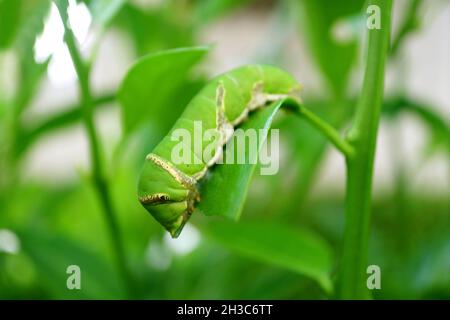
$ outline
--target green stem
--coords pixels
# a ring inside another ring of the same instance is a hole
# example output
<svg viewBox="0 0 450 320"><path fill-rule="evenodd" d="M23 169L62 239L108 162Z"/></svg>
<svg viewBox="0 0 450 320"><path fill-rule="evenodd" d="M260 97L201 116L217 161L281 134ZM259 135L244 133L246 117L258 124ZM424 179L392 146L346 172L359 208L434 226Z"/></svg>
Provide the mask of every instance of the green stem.
<svg viewBox="0 0 450 320"><path fill-rule="evenodd" d="M303 106L301 106L300 114L309 122L326 136L334 145L337 149L343 153L346 157L350 157L354 152L353 148L346 140L341 137L339 132L333 127L328 123L307 109Z"/></svg>
<svg viewBox="0 0 450 320"><path fill-rule="evenodd" d="M94 182L103 210L105 219L109 230L112 244L119 270L129 290L132 286L131 275L127 267L124 248L119 227L117 222L116 215L106 177L104 175L102 166L100 146L99 140L94 123L94 115L93 113L94 105L89 83L90 73L90 66L83 61L77 47L74 35L68 23L67 6L66 1L55 1L64 25L65 32L64 39L69 50L78 78L81 97L81 111L83 115L83 120L89 141L91 162Z"/></svg>
<svg viewBox="0 0 450 320"><path fill-rule="evenodd" d="M368 45L364 79L362 91L357 107L354 123L348 135L348 140L354 147L354 155L347 158L347 180L346 217L342 257L338 282L338 297L344 299L361 299L368 298L369 294L366 284L367 274L366 274L371 205L371 196L374 156L375 156L376 140L384 90L384 73L386 57L389 49L389 43L391 23L391 14L392 0L370 0L368 5L375 5L380 8L381 28L368 30Z"/></svg>

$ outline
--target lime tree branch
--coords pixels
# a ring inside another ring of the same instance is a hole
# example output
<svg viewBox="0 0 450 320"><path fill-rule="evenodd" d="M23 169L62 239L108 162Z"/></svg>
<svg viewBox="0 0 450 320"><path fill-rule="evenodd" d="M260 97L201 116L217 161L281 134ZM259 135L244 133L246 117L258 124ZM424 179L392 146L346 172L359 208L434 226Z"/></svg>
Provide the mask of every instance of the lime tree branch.
<svg viewBox="0 0 450 320"><path fill-rule="evenodd" d="M78 78L80 93L80 109L82 113L83 120L89 141L93 179L103 210L110 234L114 252L118 265L119 270L123 277L126 285L131 286L131 276L127 268L124 250L122 242L120 230L116 218L116 213L112 201L109 188L103 170L101 156L100 144L96 129L94 122L94 104L89 84L90 74L90 65L84 62L77 47L75 38L69 24L67 10L67 1L63 0L55 1L64 25L64 39L72 59Z"/></svg>
<svg viewBox="0 0 450 320"><path fill-rule="evenodd" d="M354 151L352 145L342 138L339 132L327 122L322 119L303 106L300 106L300 115L312 125L325 135L329 140L343 155L347 157L351 157Z"/></svg>
<svg viewBox="0 0 450 320"><path fill-rule="evenodd" d="M368 45L366 55L364 77L362 91L357 106L354 122L348 134L347 140L354 146L354 154L347 158L347 180L345 226L342 255L338 283L338 297L345 299L361 299L368 298L369 294L366 284L366 271L370 220L373 167L376 145L376 140L384 92L384 83L385 63L389 48L392 0L369 0L368 5L379 9L381 23L380 28L368 29Z"/></svg>

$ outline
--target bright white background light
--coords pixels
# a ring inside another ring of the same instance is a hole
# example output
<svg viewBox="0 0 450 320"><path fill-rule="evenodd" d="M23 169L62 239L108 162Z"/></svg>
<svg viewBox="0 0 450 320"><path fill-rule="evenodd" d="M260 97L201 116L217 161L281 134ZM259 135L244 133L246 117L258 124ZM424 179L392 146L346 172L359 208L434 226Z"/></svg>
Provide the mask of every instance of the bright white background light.
<svg viewBox="0 0 450 320"><path fill-rule="evenodd" d="M3 252L13 254L18 253L20 249L20 243L19 239L15 233L9 230L5 229L0 229L0 252Z"/></svg>
<svg viewBox="0 0 450 320"><path fill-rule="evenodd" d="M151 239L146 251L146 261L148 265L158 270L165 270L169 268L173 260L173 256L183 256L188 254L195 250L199 246L201 238L198 230L190 224L186 224L183 231L177 239L172 239L167 232L162 240L162 241Z"/></svg>
<svg viewBox="0 0 450 320"><path fill-rule="evenodd" d="M164 242L171 250L174 254L179 255L185 255L193 251L199 245L200 241L200 235L197 229L190 224L186 224L183 231L177 239L171 238L169 234L165 233Z"/></svg>
<svg viewBox="0 0 450 320"><path fill-rule="evenodd" d="M50 11L45 23L43 33L37 38L34 49L34 57L37 62L41 63L52 57L48 69L48 75L51 82L57 86L62 86L73 83L76 79L76 74L67 48L63 41L64 27L58 11L56 5L52 3ZM69 0L69 6L68 13L70 25L81 49L85 49L84 45L88 37L89 30L92 20L91 14L84 3L78 3L74 0Z"/></svg>

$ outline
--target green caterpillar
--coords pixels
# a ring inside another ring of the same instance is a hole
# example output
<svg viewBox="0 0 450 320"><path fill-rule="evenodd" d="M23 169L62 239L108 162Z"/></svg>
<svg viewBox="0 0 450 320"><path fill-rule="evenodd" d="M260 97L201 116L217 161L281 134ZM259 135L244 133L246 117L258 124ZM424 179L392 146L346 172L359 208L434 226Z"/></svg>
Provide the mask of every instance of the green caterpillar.
<svg viewBox="0 0 450 320"><path fill-rule="evenodd" d="M177 237L194 210L196 202L200 201L200 195L197 189L197 183L206 173L209 167L213 166L220 156L225 145L231 137L229 133L246 120L250 112L266 105L267 103L287 98L292 98L299 102L298 93L300 89L300 85L291 75L280 69L272 66L254 65L248 65L233 70L217 77L204 87L190 102L167 136L159 143L151 153L146 156L146 160L140 176L138 187L138 197L140 202L153 216L160 223L168 230L173 237ZM190 163L174 164L170 161L173 148L179 143L171 139L173 131L182 128L194 135L194 125L196 121L201 121L203 131L210 129L216 130L222 138L216 141L214 150L210 161L204 162L201 155L193 151L194 162Z"/></svg>

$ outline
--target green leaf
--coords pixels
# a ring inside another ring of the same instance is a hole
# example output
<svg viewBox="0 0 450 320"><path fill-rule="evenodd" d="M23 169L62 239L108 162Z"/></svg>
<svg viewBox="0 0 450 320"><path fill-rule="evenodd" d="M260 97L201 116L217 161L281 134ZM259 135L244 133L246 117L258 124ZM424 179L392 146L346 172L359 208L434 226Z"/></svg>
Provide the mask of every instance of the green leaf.
<svg viewBox="0 0 450 320"><path fill-rule="evenodd" d="M316 235L307 231L271 221L252 220L235 223L224 221L216 221L213 223L209 223L202 228L202 232L210 239L235 252L263 262L272 264L301 274L309 277L317 281L329 295L332 291L332 284L330 278L330 273L332 265L332 256L330 246Z"/></svg>
<svg viewBox="0 0 450 320"><path fill-rule="evenodd" d="M129 70L119 90L118 97L122 107L122 114L124 131L128 133L135 129L156 115L159 115L173 112L165 108L172 108L169 101L177 94L175 90L181 86L186 81L191 70L204 56L209 51L209 47L203 46L168 50L149 55L138 60Z"/></svg>
<svg viewBox="0 0 450 320"><path fill-rule="evenodd" d="M247 194L252 175L255 169L256 163L255 159L250 159L249 149L247 148L245 155L248 160L245 164L219 164L211 168L211 174L205 177L200 186L201 201L199 203L197 209L207 215L214 215L223 216L235 220L239 219ZM276 113L282 105L284 101L279 101L257 111L240 127L245 130L251 128L256 130L263 129L269 129ZM259 150L268 136L260 136L258 142L258 150ZM225 148L230 147L228 144Z"/></svg>

